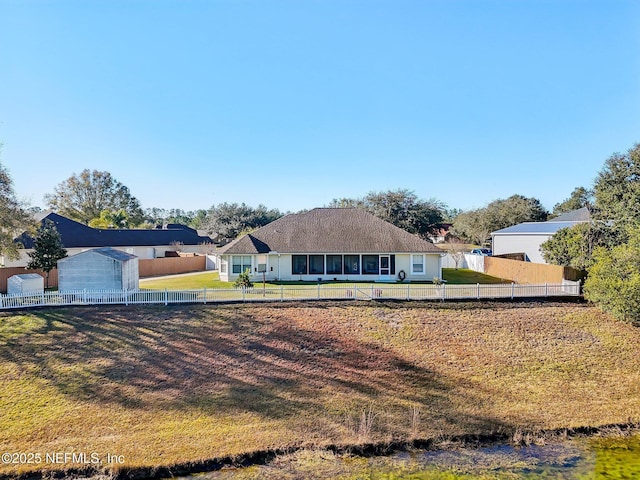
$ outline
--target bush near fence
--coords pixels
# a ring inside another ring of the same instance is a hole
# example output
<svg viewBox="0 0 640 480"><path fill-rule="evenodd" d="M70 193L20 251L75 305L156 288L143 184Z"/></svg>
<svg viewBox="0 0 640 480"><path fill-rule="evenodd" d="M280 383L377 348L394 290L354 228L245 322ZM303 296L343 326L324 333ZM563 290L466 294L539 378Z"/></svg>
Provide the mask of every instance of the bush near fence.
<svg viewBox="0 0 640 480"><path fill-rule="evenodd" d="M194 272L206 270L206 256L191 256L189 257L161 258L151 259L139 259L139 278ZM29 273L36 273L45 277L44 271L38 270L30 270L23 267L11 267L7 268L0 268L0 292L7 293L7 279L14 275ZM53 269L50 273L49 278L49 288L58 288L58 276L57 269Z"/></svg>

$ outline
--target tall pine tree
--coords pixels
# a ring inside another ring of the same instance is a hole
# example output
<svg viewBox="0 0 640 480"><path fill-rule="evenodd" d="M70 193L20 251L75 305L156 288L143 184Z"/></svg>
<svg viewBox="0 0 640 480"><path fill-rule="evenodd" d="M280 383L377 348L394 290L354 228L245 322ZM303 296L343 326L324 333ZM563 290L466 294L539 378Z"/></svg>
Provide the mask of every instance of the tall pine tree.
<svg viewBox="0 0 640 480"><path fill-rule="evenodd" d="M49 285L49 274L51 270L57 266L57 260L67 257L67 252L63 247L61 237L52 221L46 219L38 229L37 233L34 239L34 247L33 251L28 253L31 258L27 266L28 269L42 269L45 273L45 284L47 289Z"/></svg>

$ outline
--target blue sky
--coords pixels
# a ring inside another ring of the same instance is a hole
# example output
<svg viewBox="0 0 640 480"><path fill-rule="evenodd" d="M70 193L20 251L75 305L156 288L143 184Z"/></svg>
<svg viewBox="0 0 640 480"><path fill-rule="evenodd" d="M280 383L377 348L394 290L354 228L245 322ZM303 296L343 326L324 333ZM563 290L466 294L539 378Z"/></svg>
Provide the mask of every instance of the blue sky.
<svg viewBox="0 0 640 480"><path fill-rule="evenodd" d="M241 202L292 211L326 205L334 198L363 196L369 191L408 188L423 198L436 198L452 208L470 209L516 193L539 198L548 209L568 196L575 186L589 186L607 158L640 142L640 2L633 0L369 0L127 0L0 0L0 142L4 143L1 160L13 178L16 195L42 207L42 195L84 168L106 170L129 188L145 207L196 209L223 202Z"/></svg>

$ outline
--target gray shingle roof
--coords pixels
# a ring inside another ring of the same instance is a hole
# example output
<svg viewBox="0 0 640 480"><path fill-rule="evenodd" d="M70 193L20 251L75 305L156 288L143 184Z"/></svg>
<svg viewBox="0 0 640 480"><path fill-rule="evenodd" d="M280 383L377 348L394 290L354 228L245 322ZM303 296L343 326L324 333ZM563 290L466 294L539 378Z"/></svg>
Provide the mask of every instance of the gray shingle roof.
<svg viewBox="0 0 640 480"><path fill-rule="evenodd" d="M220 254L250 254L274 252L285 253L391 253L395 252L410 253L441 253L441 250L429 242L374 216L363 210L355 208L319 208L303 213L287 215L249 234L245 235L222 247Z"/></svg>
<svg viewBox="0 0 640 480"><path fill-rule="evenodd" d="M567 212L556 217L550 220L551 222L566 221L582 222L586 222L591 220L591 215L589 209L586 207L584 207L579 209Z"/></svg>

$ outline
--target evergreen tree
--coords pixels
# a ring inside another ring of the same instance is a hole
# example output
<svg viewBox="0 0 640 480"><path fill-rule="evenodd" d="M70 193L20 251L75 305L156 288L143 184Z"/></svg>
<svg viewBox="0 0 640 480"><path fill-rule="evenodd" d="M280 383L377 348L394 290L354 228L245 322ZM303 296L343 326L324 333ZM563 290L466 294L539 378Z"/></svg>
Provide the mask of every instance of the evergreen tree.
<svg viewBox="0 0 640 480"><path fill-rule="evenodd" d="M51 270L57 266L57 260L67 257L67 252L63 247L61 237L53 222L49 220L45 220L38 229L34 242L34 247L33 251L28 253L31 258L27 266L28 269L42 269L45 273L45 283L47 289L49 285L49 274Z"/></svg>

